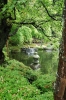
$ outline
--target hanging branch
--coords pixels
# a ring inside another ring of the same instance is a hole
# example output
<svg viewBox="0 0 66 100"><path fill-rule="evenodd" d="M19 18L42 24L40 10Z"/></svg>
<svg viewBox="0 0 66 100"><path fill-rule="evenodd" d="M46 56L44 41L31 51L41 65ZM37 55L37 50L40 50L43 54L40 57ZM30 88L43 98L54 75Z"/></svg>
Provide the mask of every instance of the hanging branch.
<svg viewBox="0 0 66 100"><path fill-rule="evenodd" d="M48 15L52 20L59 21L60 20L61 22L61 19L56 19L55 16L57 16L57 14L55 14L51 15L48 10L44 3L41 1L39 2L42 4L46 11ZM60 15L58 15L58 16L59 16Z"/></svg>
<svg viewBox="0 0 66 100"><path fill-rule="evenodd" d="M23 25L33 25L37 30L41 30L47 38L51 41L52 40L48 37L56 37L54 36L50 36L45 34L45 30L43 29L41 25L44 24L43 21L40 21L41 23L38 22L38 23L32 19L28 19L31 21L29 22L30 21L24 22L26 21L18 22L12 22L19 25L20 25L20 27ZM46 22L46 21L45 20L45 22Z"/></svg>
<svg viewBox="0 0 66 100"><path fill-rule="evenodd" d="M16 20L16 10L14 6L13 11L14 15L14 19L12 20Z"/></svg>

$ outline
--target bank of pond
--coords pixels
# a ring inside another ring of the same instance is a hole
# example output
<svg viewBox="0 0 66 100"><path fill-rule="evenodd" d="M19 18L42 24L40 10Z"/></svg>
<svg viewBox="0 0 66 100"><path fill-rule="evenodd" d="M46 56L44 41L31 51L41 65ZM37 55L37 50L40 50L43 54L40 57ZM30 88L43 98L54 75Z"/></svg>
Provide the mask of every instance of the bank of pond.
<svg viewBox="0 0 66 100"><path fill-rule="evenodd" d="M29 47L27 48L23 47L25 48L20 48L22 49L18 52L14 50L13 50L9 53L9 57L17 60L24 63L26 65L32 67L32 69L37 70L35 69L39 69L44 73L48 73L51 72L49 73L54 72L57 70L58 62L58 50L54 50L53 48L47 48L45 47L41 49L42 48L38 48L34 47L35 48ZM33 65L35 66L32 66Z"/></svg>
<svg viewBox="0 0 66 100"><path fill-rule="evenodd" d="M31 48L22 48L21 50L17 51L13 49L10 51L8 56L9 56L3 64L4 65L0 66L0 99L3 100L53 100L53 95L54 89L53 84L55 80L56 76L57 67L58 63L58 50L43 49ZM31 68L31 64L33 63L41 65L36 69Z"/></svg>
<svg viewBox="0 0 66 100"><path fill-rule="evenodd" d="M22 63L14 59L10 60L10 58L8 61L1 66L0 67L0 100L53 100L53 83L55 80L55 78L54 74L44 74L39 70L33 70L28 66L26 66Z"/></svg>

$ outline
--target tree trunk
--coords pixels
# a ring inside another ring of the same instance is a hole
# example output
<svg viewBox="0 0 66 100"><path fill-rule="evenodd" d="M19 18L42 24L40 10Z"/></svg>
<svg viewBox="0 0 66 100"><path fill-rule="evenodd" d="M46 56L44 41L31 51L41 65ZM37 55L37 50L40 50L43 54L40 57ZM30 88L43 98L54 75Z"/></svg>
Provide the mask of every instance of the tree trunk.
<svg viewBox="0 0 66 100"><path fill-rule="evenodd" d="M8 38L9 33L11 28L11 26L7 21L7 11L4 11L4 12L0 14L0 62L3 58L4 60L4 54L3 56L2 50L4 46L5 45ZM7 5L7 0L1 0L0 5L0 12L2 12L2 8L3 8L6 3Z"/></svg>
<svg viewBox="0 0 66 100"><path fill-rule="evenodd" d="M66 100L66 0L64 0L64 4L63 15L64 22L63 27L62 39L59 52L59 60L58 69L56 81L54 85L55 87L54 96L54 100Z"/></svg>

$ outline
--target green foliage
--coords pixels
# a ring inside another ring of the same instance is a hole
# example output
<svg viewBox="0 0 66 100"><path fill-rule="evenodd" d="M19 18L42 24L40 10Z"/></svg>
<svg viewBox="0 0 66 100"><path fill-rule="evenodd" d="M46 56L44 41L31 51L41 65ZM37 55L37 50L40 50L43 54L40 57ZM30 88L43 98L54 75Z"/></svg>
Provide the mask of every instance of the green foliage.
<svg viewBox="0 0 66 100"><path fill-rule="evenodd" d="M41 94L43 95L36 97L39 98L35 100L44 100L45 97L45 100L53 100L53 93L49 91L50 92L45 92L45 94Z"/></svg>
<svg viewBox="0 0 66 100"><path fill-rule="evenodd" d="M14 38L10 40L14 42L11 44L15 44L16 45L21 43L22 44L26 42L29 43L31 43L33 38L42 39L43 37L45 43L46 42L50 42L48 41L52 40L53 37L51 37L52 35L51 26L52 28L52 29L55 33L56 37L59 38L61 37L62 27L61 19L63 6L63 0L57 1L56 1L54 5L52 0L48 0L48 1L46 0L42 1L44 0L39 1L41 0L30 0L26 1L28 0L23 1L25 0L20 1L22 0L18 1L14 0L14 1L12 0L10 1L9 1L7 5L4 6L3 11L4 13L8 8L8 14L11 13L11 17L14 18L15 14L14 16L14 7L16 8L15 12L16 16L16 18L14 22L14 23L18 23L18 24L22 23L22 27L19 28L17 33L20 34L20 37L19 37L18 35L14 36ZM44 32L43 32L41 28L43 28ZM40 29L41 31L41 32L39 31ZM24 25L26 24L27 26ZM30 29L29 27L30 25ZM21 34L22 32L22 36ZM20 39L18 38L22 38Z"/></svg>
<svg viewBox="0 0 66 100"><path fill-rule="evenodd" d="M13 100L17 98L17 97L20 98L22 97L26 99L26 98L31 97L33 97L35 95L39 95L40 93L40 91L35 87L31 85L30 84L28 80L25 76L28 75L28 70L31 74L31 69L30 68L26 68L28 67L24 65L23 64L18 62L19 61L12 60L7 62L9 63L8 64L6 68L2 67L0 67L0 77L1 75L0 80L0 91L1 89L0 94L0 99L5 99L10 100L14 99Z"/></svg>
<svg viewBox="0 0 66 100"><path fill-rule="evenodd" d="M1 36L2 36L1 39L3 43L4 39L7 39L8 37L9 32L6 28L5 27L6 25L10 23L14 23L14 24L11 31L13 33L15 29L22 23L22 27L20 27L14 36L10 38L10 43L13 45L21 45L25 42L30 43L32 42L32 38L42 39L43 35L51 38L50 39L54 41L52 42L56 42L55 45L55 46L57 45L57 40L55 41L56 40L51 39L54 38L50 36L52 36L51 27L55 32L57 38L62 36L61 35L62 29L61 20L63 5L64 0L56 0L54 6L52 0L41 0L43 2L41 3L40 4L40 0L8 0L10 1L5 5L1 5L2 4L4 4L4 1L1 1L1 4L0 4L2 7L3 6L0 11L0 26L4 28L2 30L4 30L8 31L8 33L3 35L2 35L3 33L1 32L5 32L0 30ZM21 99L26 100L44 100L45 97L45 100L52 100L52 82L54 81L54 77L50 75L40 75L40 78L39 75L35 73L28 67L19 62L14 60L11 60L7 62L7 63L3 65L4 67L7 66L6 68L0 67L0 99L3 100L17 100ZM4 27L1 24L3 21L5 24L5 26ZM48 41L46 37L44 37L44 41ZM29 28L29 25L33 26L33 28ZM40 29L41 28L43 28L44 32ZM16 19L14 20L15 15L16 15ZM39 31L37 30L41 30L41 34ZM16 22L16 24L18 23L19 25L15 25ZM23 26L26 24L28 26ZM6 22L7 19L7 24L4 22ZM1 42L1 46L3 47ZM48 68L48 64L46 67ZM14 9L15 6L15 11ZM39 94L42 93L44 94Z"/></svg>
<svg viewBox="0 0 66 100"><path fill-rule="evenodd" d="M27 80L31 83L37 79L37 75L35 74L33 70L31 70L31 68L27 66L26 66L22 63L19 62L15 60L9 60L8 62L7 69L8 67L8 66L12 66L8 68L11 68L9 69L15 70L22 71L21 74L22 75L26 78L27 78ZM17 66L16 67L16 65L17 65Z"/></svg>
<svg viewBox="0 0 66 100"><path fill-rule="evenodd" d="M57 49L59 48L60 40L59 38L55 38L57 39L52 39L52 43L54 48Z"/></svg>
<svg viewBox="0 0 66 100"><path fill-rule="evenodd" d="M44 74L46 75L43 75L39 77L38 78L37 80L33 82L33 85L37 87L39 90L40 88L41 93L48 92L48 91L52 91L53 87L52 89L52 83L55 79L53 78L55 77L49 74L49 75Z"/></svg>
<svg viewBox="0 0 66 100"><path fill-rule="evenodd" d="M31 33L33 38L41 39L42 37L42 33L39 32L35 27L31 26L32 33Z"/></svg>
<svg viewBox="0 0 66 100"><path fill-rule="evenodd" d="M11 29L10 35L13 35L13 36L10 37L9 39L9 43L16 46L16 45L22 45L24 41L24 37L23 35L19 29L18 32L17 32L18 26L13 24ZM13 33L15 34L13 35ZM17 33L16 32L17 32Z"/></svg>
<svg viewBox="0 0 66 100"><path fill-rule="evenodd" d="M24 37L24 42L26 42L29 43L27 42L31 43L32 41L31 29L30 28L26 26L21 26L23 27L19 28L19 31L21 31Z"/></svg>
<svg viewBox="0 0 66 100"><path fill-rule="evenodd" d="M53 93L49 91L50 92L46 92L43 94L35 96L37 97L29 98L29 100L53 100ZM28 100L27 98L26 100Z"/></svg>
<svg viewBox="0 0 66 100"><path fill-rule="evenodd" d="M31 43L32 41L31 29L30 28L26 26L22 26L21 28L20 26L16 34L9 39L10 40L10 44L15 45L21 45L25 43L26 42L27 43ZM16 31L15 26L13 26L12 29L11 33L15 31L15 29ZM17 28L17 27L16 26L16 28Z"/></svg>
<svg viewBox="0 0 66 100"><path fill-rule="evenodd" d="M18 45L22 45L24 41L23 35L21 33L17 33L12 37L10 37L9 42L10 40L10 44L12 44L14 46Z"/></svg>
<svg viewBox="0 0 66 100"><path fill-rule="evenodd" d="M52 35L51 28L51 26L54 32L55 32L57 37L61 37L62 28L62 24L61 22L62 16L63 4L64 0L59 0L61 1L56 0L55 4L54 5L52 0L40 0L42 1L38 0L27 0L29 1L25 0L18 0L20 1L14 0L9 0L6 5L4 2L4 1L1 0L0 7L1 8L0 13L0 22L1 22L3 21L4 23L9 25L14 24L13 28L14 27L16 23L18 27L19 25L23 24L22 25L23 36L18 30L19 35L13 36L15 37L11 39L11 43L14 45L20 44L20 45L24 43L24 41L27 42L31 43L32 42L32 38L34 37L39 39L43 39L42 38L44 34L44 37L47 35L49 36ZM6 38L6 35L4 35L2 36L2 40L3 42L4 38ZM33 26L34 27L33 29L29 28L29 26ZM44 38L44 41L46 40L47 42L47 38L46 38ZM9 27L8 29L8 35L9 33ZM51 41L53 37L50 37ZM2 34L2 30L0 30L0 31ZM6 24L4 27L7 26ZM2 23L1 23L0 23L1 26ZM38 31L41 30L41 32ZM23 25L28 25L26 26ZM5 19L5 23L4 21ZM43 33L45 32L45 34ZM44 29L44 32L43 31ZM34 32L31 32L32 31ZM8 36L7 37L8 39Z"/></svg>
<svg viewBox="0 0 66 100"><path fill-rule="evenodd" d="M22 63L19 62L15 60L8 60L7 63L4 63L3 66L0 66L0 99L3 100L7 99L8 100L21 100L19 99L24 100L45 100L43 99L48 100L53 100L52 86L51 85L54 80L54 77L50 75L51 76L47 75L43 75L39 72L41 71L33 71L30 67L26 66ZM29 81L32 80L32 82ZM40 88L37 87L41 86L40 87Z"/></svg>

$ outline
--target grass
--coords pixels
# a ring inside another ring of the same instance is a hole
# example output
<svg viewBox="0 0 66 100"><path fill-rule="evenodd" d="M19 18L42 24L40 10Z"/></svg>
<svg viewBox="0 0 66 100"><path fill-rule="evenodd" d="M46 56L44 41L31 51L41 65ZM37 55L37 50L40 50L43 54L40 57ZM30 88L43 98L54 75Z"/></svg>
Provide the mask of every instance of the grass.
<svg viewBox="0 0 66 100"><path fill-rule="evenodd" d="M14 60L9 60L1 66L0 67L0 100L53 100L53 93L52 84L55 79L56 78L52 75L47 74L43 75L42 74L40 71L33 71L29 66L25 66L24 64L17 61L13 59Z"/></svg>

